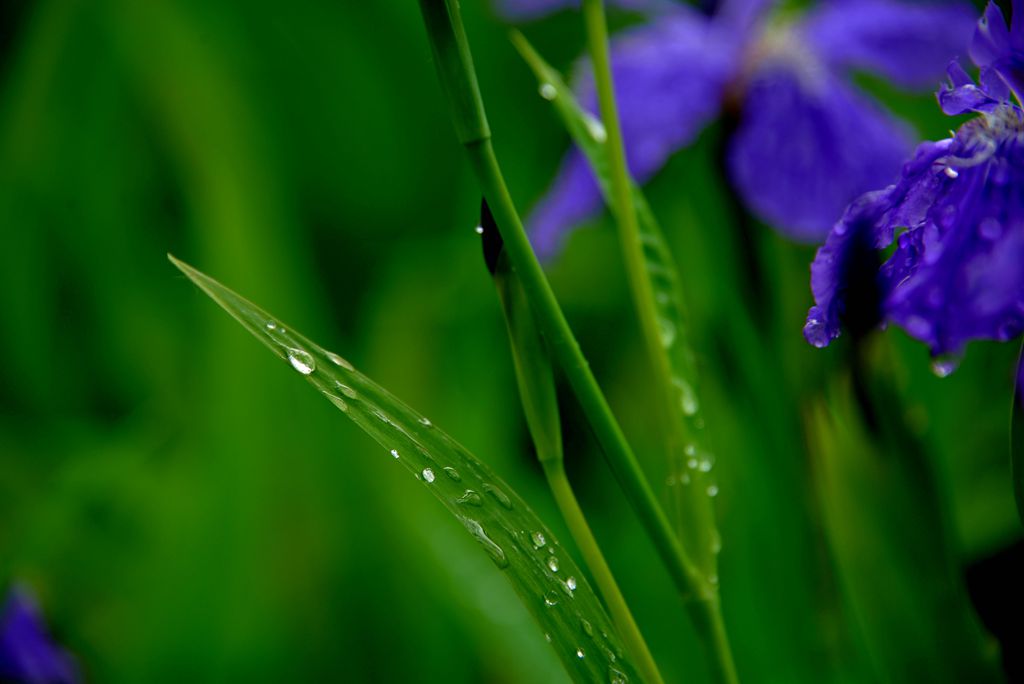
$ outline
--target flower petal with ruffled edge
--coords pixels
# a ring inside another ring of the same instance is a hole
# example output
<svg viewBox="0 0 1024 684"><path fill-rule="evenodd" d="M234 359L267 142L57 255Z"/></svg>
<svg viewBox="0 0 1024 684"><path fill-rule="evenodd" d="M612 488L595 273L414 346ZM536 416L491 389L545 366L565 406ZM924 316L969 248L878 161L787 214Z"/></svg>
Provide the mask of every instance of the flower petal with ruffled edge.
<svg viewBox="0 0 1024 684"><path fill-rule="evenodd" d="M895 272L890 272L887 278L880 278L878 258L873 252L891 244L896 226L915 225L921 222L943 182L941 178L932 173L936 161L947 156L951 140L938 143L926 143L920 146L912 159L904 165L901 180L885 189L866 193L852 203L830 232L823 246L819 249L811 266L811 287L815 302L808 315L803 334L808 342L817 347L823 347L839 336L843 326L851 324L860 332L879 323L882 317L881 302L891 286ZM847 314L850 309L854 320L850 321ZM896 268L896 262L889 260L892 267ZM848 300L856 300L856 304L850 305Z"/></svg>
<svg viewBox="0 0 1024 684"><path fill-rule="evenodd" d="M740 48L733 38L717 31L707 19L696 13L682 9L649 25L627 31L611 42L611 60L620 120L629 169L633 178L642 183L662 167L671 154L693 140L706 124L717 115L727 82L735 70ZM551 256L569 230L581 221L598 214L604 205L599 189L581 154L573 149L567 156L548 194L535 209L528 221L531 238L542 258ZM578 96L582 105L592 113L598 112L589 65L584 63L578 72Z"/></svg>
<svg viewBox="0 0 1024 684"><path fill-rule="evenodd" d="M847 204L865 191L892 183L912 145L909 129L839 77L822 70L801 73L799 68L782 61L757 71L748 86L739 126L730 144L728 164L732 178L744 201L758 216L795 240L814 242L822 240L841 215Z"/></svg>
<svg viewBox="0 0 1024 684"><path fill-rule="evenodd" d="M1003 109L972 121L960 129L941 167L933 169L934 178L925 179L937 188L924 221L899 237L898 248L881 270L890 285L884 308L889 318L903 327L912 336L928 344L933 356L958 355L970 339L1008 340L1024 332L1024 144L1024 130L1020 110L1005 104Z"/></svg>
<svg viewBox="0 0 1024 684"><path fill-rule="evenodd" d="M80 680L73 659L52 642L48 636L38 609L29 594L23 589L15 588L10 593L0 617L0 680L36 684L73 684Z"/></svg>
<svg viewBox="0 0 1024 684"><path fill-rule="evenodd" d="M981 112L990 111L998 106L1008 94L1004 87L996 86L996 93L1003 96L999 97L990 94L986 88L977 86L958 61L953 61L948 67L949 84L943 86L936 95L941 108L944 113L951 116L963 114L969 112Z"/></svg>
<svg viewBox="0 0 1024 684"><path fill-rule="evenodd" d="M952 2L896 2L892 0L855 0L843 2L826 2L813 7L800 23L798 29L809 47L828 65L837 69L866 69L882 74L898 85L911 88L932 88L942 75L942 69L951 59L963 54L977 20L976 11L968 3Z"/></svg>
<svg viewBox="0 0 1024 684"><path fill-rule="evenodd" d="M975 64L982 68L983 81L992 82L992 73L997 74L1009 88L1013 89L1019 96L1024 96L1024 0L1012 0L1013 26L1008 25L1000 8L993 2L989 3L977 27L970 45L969 53Z"/></svg>

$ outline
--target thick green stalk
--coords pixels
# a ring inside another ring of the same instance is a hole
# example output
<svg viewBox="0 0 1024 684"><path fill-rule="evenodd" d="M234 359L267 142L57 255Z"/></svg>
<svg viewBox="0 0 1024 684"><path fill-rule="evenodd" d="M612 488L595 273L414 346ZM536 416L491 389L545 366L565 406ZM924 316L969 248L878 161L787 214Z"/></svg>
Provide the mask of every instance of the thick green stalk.
<svg viewBox="0 0 1024 684"><path fill-rule="evenodd" d="M616 103L610 61L606 19L602 0L583 0L582 9L586 29L601 117L607 136L606 150L608 155L611 184L611 203L619 228L620 241L630 287L659 392L662 398L663 420L668 438L668 457L682 448L686 437L681 422L674 418L672 409L677 395L672 385L672 367L661 333L652 285L647 273L637 213L633 198ZM717 594L712 592L690 608L698 622L706 622L704 632L714 656L713 664L718 682L737 682L731 650L725 630Z"/></svg>
<svg viewBox="0 0 1024 684"><path fill-rule="evenodd" d="M601 117L607 136L606 149L608 157L611 182L611 207L615 217L630 288L659 391L663 399L663 422L669 429L673 441L682 442L680 421L674 419L668 410L675 398L670 379L672 374L670 363L661 340L661 334L654 303L654 292L645 267L645 260L636 210L633 204L630 180L627 169L609 62L607 33L602 0L584 0L583 9Z"/></svg>
<svg viewBox="0 0 1024 684"><path fill-rule="evenodd" d="M714 595L714 589L704 581L685 554L639 465L589 367L534 254L508 191L489 140L480 140L466 145L467 152L502 235L511 262L521 280L524 292L534 309L538 324L550 345L552 353L565 375L613 473L655 545L680 592L688 598Z"/></svg>
<svg viewBox="0 0 1024 684"><path fill-rule="evenodd" d="M509 336L519 391L528 427L540 462L559 510L586 562L619 632L639 671L650 684L662 684L663 680L657 666L577 501L565 472L559 414L554 374L546 342L537 327L535 318L516 272L512 269L488 205L482 205L481 226L485 257L497 288Z"/></svg>
<svg viewBox="0 0 1024 684"><path fill-rule="evenodd" d="M491 144L482 105L466 106L468 92L478 99L479 93L469 50L462 48L465 38L456 4L450 0L420 0L439 75L450 100L457 130L498 225L512 264L521 280L542 332L550 344L553 355L567 378L612 471L649 535L679 591L687 598L715 596L714 590L699 574L685 554L604 397L570 329L531 247L502 175Z"/></svg>

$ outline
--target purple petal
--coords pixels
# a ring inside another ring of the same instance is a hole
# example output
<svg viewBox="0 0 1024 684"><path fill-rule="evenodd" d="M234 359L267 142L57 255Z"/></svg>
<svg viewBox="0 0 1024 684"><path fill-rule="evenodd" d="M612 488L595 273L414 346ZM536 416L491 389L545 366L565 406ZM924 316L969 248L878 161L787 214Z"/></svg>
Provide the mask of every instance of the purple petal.
<svg viewBox="0 0 1024 684"><path fill-rule="evenodd" d="M950 84L942 87L936 94L942 111L948 115L957 115L973 111L978 112L989 111L999 105L1002 99L995 96L999 93L1007 93L1005 86L1000 78L995 79L1000 83L994 89L996 93L990 93L987 88L979 88L973 81L958 61L954 60L947 68ZM991 80L991 76L987 76L987 80Z"/></svg>
<svg viewBox="0 0 1024 684"><path fill-rule="evenodd" d="M981 18L978 22L969 47L969 54L974 63L981 67L988 66L1010 54L1011 50L1010 34L1008 25L1000 8L993 2L989 2Z"/></svg>
<svg viewBox="0 0 1024 684"><path fill-rule="evenodd" d="M1013 0L1013 26L1008 25L1001 10L994 2L990 2L978 23L970 45L970 55L974 62L983 69L988 84L992 83L991 72L995 72L1001 77L1005 84L1019 95L1024 95L1024 0Z"/></svg>
<svg viewBox="0 0 1024 684"><path fill-rule="evenodd" d="M949 150L949 140L938 143L925 143L920 146L912 159L904 165L900 181L884 190L866 193L853 202L830 232L811 265L811 287L815 302L808 315L804 330L805 337L813 346L824 347L839 335L842 325L851 326L860 334L877 324L882 315L881 302L891 288L892 272L886 277L880 277L876 251L892 243L895 226L918 225L929 210L937 192L937 186L929 181L940 183L934 171L936 161L946 156Z"/></svg>
<svg viewBox="0 0 1024 684"><path fill-rule="evenodd" d="M731 143L728 162L733 181L746 203L754 212L792 238L804 241L821 241L851 200L868 190L885 187L895 179L911 144L907 127L837 77L824 72L800 73L781 64L762 68L749 84L739 127Z"/></svg>
<svg viewBox="0 0 1024 684"><path fill-rule="evenodd" d="M644 182L662 167L671 154L692 140L717 112L729 77L734 71L739 48L728 36L720 35L706 19L694 12L681 11L660 18L656 23L629 31L613 41L611 58L621 125L629 170L637 182ZM536 246L542 257L551 255L570 228L599 212L604 204L601 195L580 154L574 150L566 158L549 193L536 208L528 223ZM583 64L578 74L580 103L590 112L598 111L588 64Z"/></svg>
<svg viewBox="0 0 1024 684"><path fill-rule="evenodd" d="M943 71L950 60L966 51L977 17L975 10L967 3L951 2L913 3L890 0L858 0L849 2L829 2L820 4L809 12L801 24L800 30L806 41L823 60L834 68L862 68L877 71L898 84L907 87L931 87L941 79Z"/></svg>
<svg viewBox="0 0 1024 684"><path fill-rule="evenodd" d="M21 682L25 684L73 684L79 681L77 669L73 660L50 640L37 607L26 589L15 588L10 594L0 617L0 680Z"/></svg>
<svg viewBox="0 0 1024 684"><path fill-rule="evenodd" d="M945 176L923 224L902 235L897 249L881 271L892 285L885 306L889 316L916 338L928 344L934 355L959 354L970 339L1010 340L1024 331L1024 214L1024 145L1011 141L979 164L973 158L953 168L954 177ZM968 159L964 149L954 149L950 160Z"/></svg>
<svg viewBox="0 0 1024 684"><path fill-rule="evenodd" d="M850 205L841 219L830 232L824 244L819 249L811 265L811 288L816 303L809 311L803 334L812 346L823 348L839 335L843 324L848 324L850 309L855 309L854 316L859 319L858 327L866 329L879 323L877 284L878 263L874 248L876 224L889 205L892 188L864 194ZM857 295L861 306L847 307L851 291Z"/></svg>

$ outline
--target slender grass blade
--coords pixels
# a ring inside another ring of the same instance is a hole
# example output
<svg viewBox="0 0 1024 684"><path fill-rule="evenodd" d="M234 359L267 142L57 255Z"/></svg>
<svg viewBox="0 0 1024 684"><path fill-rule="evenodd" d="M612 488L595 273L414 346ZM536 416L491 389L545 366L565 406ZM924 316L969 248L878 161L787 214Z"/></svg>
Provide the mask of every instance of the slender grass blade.
<svg viewBox="0 0 1024 684"><path fill-rule="evenodd" d="M170 256L171 262L272 351L281 358L386 450L387 458L404 467L446 507L502 571L557 652L572 680L579 682L607 681L620 683L642 681L627 658L608 615L571 557L564 551L552 533L513 490L456 441L357 370L343 358L316 345L252 303L188 265Z"/></svg>
<svg viewBox="0 0 1024 684"><path fill-rule="evenodd" d="M686 317L675 263L656 218L639 188L632 185L632 201L636 209L645 262L644 267L652 287L662 349L667 357L675 399L673 409L678 429L669 446L670 470L669 484L677 514L683 546L707 580L714 585L717 575L717 557L720 543L711 503L718 490L713 471L714 457L705 434L703 417L697 391L697 372L695 358L686 336ZM576 145L586 157L605 198L609 198L611 185L609 163L604 130L601 122L581 107L557 71L550 67L521 34L513 32L510 38L537 78L541 95L550 102Z"/></svg>

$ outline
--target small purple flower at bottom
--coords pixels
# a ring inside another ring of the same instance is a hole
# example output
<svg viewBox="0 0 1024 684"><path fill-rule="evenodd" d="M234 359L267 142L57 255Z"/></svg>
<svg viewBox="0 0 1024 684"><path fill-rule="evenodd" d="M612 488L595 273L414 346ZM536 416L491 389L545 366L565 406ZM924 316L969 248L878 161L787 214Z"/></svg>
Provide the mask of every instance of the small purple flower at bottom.
<svg viewBox="0 0 1024 684"><path fill-rule="evenodd" d="M0 616L0 681L22 684L76 684L80 679L75 661L50 639L38 607L26 589L15 586L9 594Z"/></svg>
<svg viewBox="0 0 1024 684"><path fill-rule="evenodd" d="M821 348L839 335L841 325L851 326L851 309L864 310L863 299L874 300L873 325L892 321L929 346L933 357L958 356L968 341L979 338L1006 342L1024 332L1024 111L1019 107L1020 66L1024 61L1024 0L1014 0L1015 20L1012 33L997 6L990 4L978 25L970 53L982 72L977 86L957 62L949 67L950 84L937 95L946 114L978 113L947 140L922 143L894 186L865 195L853 203L831 232L811 267L811 284L816 303L809 313L804 333L810 343ZM880 267L870 272L850 266L858 262L856 245L869 245L875 250L884 250L895 242L895 251ZM951 364L937 364L939 373L950 372Z"/></svg>

